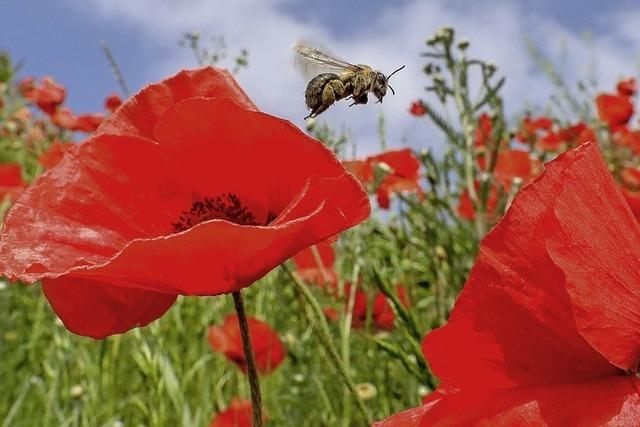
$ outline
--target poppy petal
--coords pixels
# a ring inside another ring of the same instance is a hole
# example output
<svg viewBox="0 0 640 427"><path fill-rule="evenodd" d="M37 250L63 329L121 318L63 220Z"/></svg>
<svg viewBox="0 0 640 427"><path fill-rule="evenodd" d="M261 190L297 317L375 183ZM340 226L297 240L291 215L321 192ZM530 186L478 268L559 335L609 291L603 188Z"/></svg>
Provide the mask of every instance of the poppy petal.
<svg viewBox="0 0 640 427"><path fill-rule="evenodd" d="M546 246L553 260L563 271L578 331L594 348L613 364L624 370L637 370L640 359L640 266L638 259L640 252L640 227L594 145L564 158L564 162L572 162L574 166L563 171L562 178L566 185L556 200L550 204L559 222L559 227L554 227L553 233L545 234Z"/></svg>
<svg viewBox="0 0 640 427"><path fill-rule="evenodd" d="M429 404L409 409L395 414L380 421L374 423L371 427L420 427L423 417L428 414L433 404Z"/></svg>
<svg viewBox="0 0 640 427"><path fill-rule="evenodd" d="M421 427L462 425L485 426L514 426L518 425L547 426L622 426L640 425L640 399L637 388L637 378L618 376L590 382L529 388L518 388L489 393L485 392L455 393L447 394L428 404L405 412L416 416L422 414L422 421L417 425ZM377 427L395 427L407 424L389 423L380 423Z"/></svg>
<svg viewBox="0 0 640 427"><path fill-rule="evenodd" d="M169 109L156 129L155 138L179 165L180 173L186 185L204 194L217 194L223 191L232 192L250 206L268 206L268 212L254 212L258 218L271 214L279 214L302 192L311 177L340 178L346 171L333 152L320 142L306 135L289 122L263 113L249 110L228 99L193 98L184 101ZM339 190L331 189L331 193L353 199L353 204L362 204L366 193L356 179L347 173L345 183L353 178L352 190L347 195L345 187ZM221 161L217 159L233 159L233 161Z"/></svg>
<svg viewBox="0 0 640 427"><path fill-rule="evenodd" d="M134 240L118 254L104 264L94 267L77 267L76 274L96 275L113 278L128 277L130 285L154 291L190 295L215 295L233 292L250 285L296 253L306 247L329 238L349 226L339 209L332 202L326 202L308 216L273 227L257 227L240 225L222 220L213 220L199 224L184 232L158 238Z"/></svg>
<svg viewBox="0 0 640 427"><path fill-rule="evenodd" d="M144 326L163 315L174 303L178 296L142 290L115 286L94 280L75 277L62 277L55 279L44 279L43 284L43 291L53 309L63 322L66 328L77 334L97 339L101 339L113 334L123 333L135 327Z"/></svg>
<svg viewBox="0 0 640 427"><path fill-rule="evenodd" d="M136 135L150 138L153 134L153 130L164 113L170 106L190 97L219 97L230 98L249 109L258 109L227 70L211 67L205 67L200 69L182 71L170 78L147 86L135 95L126 101L104 121L98 129L99 133Z"/></svg>
<svg viewBox="0 0 640 427"><path fill-rule="evenodd" d="M601 184L602 171L607 169L593 144L589 143L567 152L548 164L543 175L520 191L504 218L482 241L478 259L446 325L427 335L423 344L423 350L435 374L447 385L467 390L503 388L589 380L620 373L580 335L574 320L570 298L566 288L565 273L549 255L547 245L563 233L563 224L575 221L575 215L559 218L555 209L559 198L569 193L563 190L590 183L594 186ZM580 180L576 180L579 170L585 171ZM469 357L469 350L473 348L473 357Z"/></svg>
<svg viewBox="0 0 640 427"><path fill-rule="evenodd" d="M33 282L47 275L58 276L76 265L96 265L107 261L134 238L154 237L172 232L171 223L191 199L191 194L178 190L170 166L158 149L158 144L136 137L102 135L71 147L58 165L45 173L26 189L9 211L1 235L0 251L1 271L12 279L19 278L26 282ZM154 167L140 167L141 158Z"/></svg>

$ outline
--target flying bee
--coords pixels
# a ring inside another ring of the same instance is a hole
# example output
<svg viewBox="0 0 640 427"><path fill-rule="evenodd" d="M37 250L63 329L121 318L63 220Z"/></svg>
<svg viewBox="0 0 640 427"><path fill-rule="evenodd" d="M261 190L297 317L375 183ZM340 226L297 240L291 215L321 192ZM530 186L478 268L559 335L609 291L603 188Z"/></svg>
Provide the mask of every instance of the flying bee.
<svg viewBox="0 0 640 427"><path fill-rule="evenodd" d="M297 43L293 48L296 54L296 61L306 75L313 71L316 75L308 83L305 92L305 100L307 108L312 111L305 119L315 117L326 110L337 101L344 99L353 99L352 105L366 104L368 100L368 93L372 92L381 104L388 87L395 96L395 92L388 82L391 76L403 69L404 65L394 71L388 77L379 71L373 70L370 66L362 64L354 65L327 53L318 48L302 43Z"/></svg>

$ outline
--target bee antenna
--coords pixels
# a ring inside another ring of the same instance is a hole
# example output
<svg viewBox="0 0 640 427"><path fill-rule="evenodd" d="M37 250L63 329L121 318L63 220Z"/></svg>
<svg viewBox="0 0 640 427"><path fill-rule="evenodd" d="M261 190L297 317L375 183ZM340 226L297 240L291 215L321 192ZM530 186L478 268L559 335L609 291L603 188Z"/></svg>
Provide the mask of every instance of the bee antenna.
<svg viewBox="0 0 640 427"><path fill-rule="evenodd" d="M395 92L393 88L389 85L387 85L388 87L391 91L394 96L395 94Z"/></svg>
<svg viewBox="0 0 640 427"><path fill-rule="evenodd" d="M391 73L386 79L387 83L391 77L396 73L400 71L405 68L405 65L402 66Z"/></svg>

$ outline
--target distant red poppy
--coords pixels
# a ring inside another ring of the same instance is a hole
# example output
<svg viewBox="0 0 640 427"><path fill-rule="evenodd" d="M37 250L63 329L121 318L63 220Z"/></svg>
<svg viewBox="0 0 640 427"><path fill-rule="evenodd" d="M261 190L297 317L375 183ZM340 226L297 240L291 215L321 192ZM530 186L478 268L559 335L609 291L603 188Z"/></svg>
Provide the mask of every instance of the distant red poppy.
<svg viewBox="0 0 640 427"><path fill-rule="evenodd" d="M573 125L563 128L558 131L558 135L562 141L566 144L570 146L577 146L587 142L593 142L597 140L595 132L592 128L581 122L580 122Z"/></svg>
<svg viewBox="0 0 640 427"><path fill-rule="evenodd" d="M519 193L505 217L482 241L478 259L446 325L428 334L423 343L423 351L433 372L441 381L439 391L429 398L424 406L404 412L379 423L376 427L462 425L620 426L640 425L640 385L636 376L640 359L640 343L638 336L640 265L636 261L640 253L640 227L619 191L596 145L588 143L563 154L547 165L543 175Z"/></svg>
<svg viewBox="0 0 640 427"><path fill-rule="evenodd" d="M499 153L494 171L496 181L503 187L506 192L510 191L512 183L515 178L520 178L522 181L522 185L529 183L541 172L542 166L540 161L532 158L529 152L517 150L506 150Z"/></svg>
<svg viewBox="0 0 640 427"><path fill-rule="evenodd" d="M57 110L52 116L52 122L61 128L73 131L80 131L88 133L96 131L104 119L103 115L98 113L92 114L74 115L70 109L63 107Z"/></svg>
<svg viewBox="0 0 640 427"><path fill-rule="evenodd" d="M468 190L464 189L460 196L457 210L459 217L469 220L475 220L476 216L476 211L470 196ZM494 217L498 201L498 195L499 191L497 186L493 185L489 190L485 215L488 219ZM480 189L480 184L477 180L474 184L477 193Z"/></svg>
<svg viewBox="0 0 640 427"><path fill-rule="evenodd" d="M493 123L491 117L486 113L482 113L478 119L478 122L475 131L475 136L474 145L477 147L483 147L487 146L492 134L493 130Z"/></svg>
<svg viewBox="0 0 640 427"><path fill-rule="evenodd" d="M252 405L249 400L238 398L234 398L227 409L216 414L211 421L209 427L252 427Z"/></svg>
<svg viewBox="0 0 640 427"><path fill-rule="evenodd" d="M633 190L640 190L640 169L635 167L625 167L621 172L621 178L623 183L626 188Z"/></svg>
<svg viewBox="0 0 640 427"><path fill-rule="evenodd" d="M374 173L376 166L384 163L391 169L384 177L376 190L378 203L381 208L386 209L390 208L390 197L392 193L409 191L416 192L422 197L422 189L420 183L420 163L413 153L411 149L400 149L398 150L391 150L374 156L370 156L363 160L346 161L344 164L347 169L351 171L365 184L373 184L375 179Z"/></svg>
<svg viewBox="0 0 640 427"><path fill-rule="evenodd" d="M339 314L337 310L335 308L331 307L327 307L322 310L327 318L332 321L338 321L339 319Z"/></svg>
<svg viewBox="0 0 640 427"><path fill-rule="evenodd" d="M19 163L7 163L3 164L0 164L0 202L6 198L16 199L22 192L26 184L22 176L22 169Z"/></svg>
<svg viewBox="0 0 640 427"><path fill-rule="evenodd" d="M249 333L255 354L257 369L262 374L270 373L280 365L286 356L286 350L283 345L277 334L272 330L268 324L257 319L248 317ZM228 359L237 364L243 372L247 373L247 366L242 344L241 335L238 319L236 315L230 315L226 317L222 326L211 326L208 331L208 338L213 350L224 354Z"/></svg>
<svg viewBox="0 0 640 427"><path fill-rule="evenodd" d="M144 325L161 316L172 305L178 295L216 295L234 292L255 282L290 257L309 246L324 241L366 219L371 211L367 195L358 181L344 169L333 152L286 121L258 112L228 72L209 67L180 73L174 77L146 88L122 105L102 123L97 135L69 149L61 162L31 185L8 213L0 238L0 274L29 283L43 279L45 295L68 329L79 334L100 338Z"/></svg>
<svg viewBox="0 0 640 427"><path fill-rule="evenodd" d="M49 115L54 114L58 106L62 104L66 97L66 92L65 88L57 83L50 77L43 77L39 86L32 78L28 77L19 82L18 89L21 95L26 99L34 103L44 112Z"/></svg>
<svg viewBox="0 0 640 427"><path fill-rule="evenodd" d="M381 292L377 292L371 309L371 319L376 328L384 330L390 330L394 328L395 315L391 303L385 295ZM358 286L353 290L354 296L351 326L355 329L363 327L366 321L369 308L369 300L364 290ZM406 288L402 285L396 285L395 291L400 301L405 307L409 307L410 303ZM352 290L352 284L348 282L344 284L344 293L343 295L345 307L347 306ZM333 308L324 308L325 316L334 321L339 320L338 312Z"/></svg>
<svg viewBox="0 0 640 427"><path fill-rule="evenodd" d="M47 170L52 168L58 164L62 158L67 149L72 146L72 143L61 141L56 139L49 147L46 152L45 152L38 157L38 162Z"/></svg>
<svg viewBox="0 0 640 427"><path fill-rule="evenodd" d="M374 323L378 329L389 330L394 328L395 315L394 311L388 298L380 291L376 296L373 307L372 315ZM409 307L410 303L406 288L402 285L396 285L395 291L399 300L404 307Z"/></svg>
<svg viewBox="0 0 640 427"><path fill-rule="evenodd" d="M613 135L613 140L618 144L627 147L635 154L640 155L640 130L630 130L624 127L619 130Z"/></svg>
<svg viewBox="0 0 640 427"><path fill-rule="evenodd" d="M326 242L322 242L312 247L307 248L296 254L293 258L299 276L305 280L319 285L328 287L331 290L335 290L338 282L338 276L334 269L335 257L334 251L332 246ZM319 260L314 253L313 248L315 248L319 257Z"/></svg>
<svg viewBox="0 0 640 427"><path fill-rule="evenodd" d="M112 112L116 110L122 103L122 100L119 95L115 94L110 94L104 99L105 108L107 111Z"/></svg>
<svg viewBox="0 0 640 427"><path fill-rule="evenodd" d="M617 90L619 94L629 96L634 96L637 91L637 84L635 78L631 78L619 81L617 85Z"/></svg>
<svg viewBox="0 0 640 427"><path fill-rule="evenodd" d="M357 286L353 292L354 296L351 326L356 329L363 327L366 321L368 309L368 298L362 287ZM345 307L348 304L350 296L352 292L352 283L345 283L344 288Z"/></svg>
<svg viewBox="0 0 640 427"><path fill-rule="evenodd" d="M83 114L76 117L76 124L73 130L80 131L88 133L93 132L98 128L104 119L104 115L100 113L94 113L90 114Z"/></svg>
<svg viewBox="0 0 640 427"><path fill-rule="evenodd" d="M531 144L536 142L541 135L541 132L545 134L552 130L553 125L553 121L549 118L543 116L534 119L527 117L524 118L521 124L520 130L516 133L516 139L526 144Z"/></svg>
<svg viewBox="0 0 640 427"><path fill-rule="evenodd" d="M423 102L419 101L413 101L411 104L409 111L411 115L418 117L425 116L423 115L427 114L427 109Z"/></svg>
<svg viewBox="0 0 640 427"><path fill-rule="evenodd" d="M596 104L598 112L598 116L603 122L607 123L612 131L616 131L623 127L628 123L634 112L633 105L629 96L620 94L608 94L604 93L596 96Z"/></svg>

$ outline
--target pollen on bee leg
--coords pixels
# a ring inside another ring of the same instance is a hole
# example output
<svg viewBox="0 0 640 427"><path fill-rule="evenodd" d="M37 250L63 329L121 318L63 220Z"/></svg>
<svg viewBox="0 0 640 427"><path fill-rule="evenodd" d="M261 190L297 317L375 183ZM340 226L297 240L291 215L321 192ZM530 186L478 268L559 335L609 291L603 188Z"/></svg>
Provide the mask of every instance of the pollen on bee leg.
<svg viewBox="0 0 640 427"><path fill-rule="evenodd" d="M224 193L213 198L207 197L201 197L195 198L190 209L182 212L176 222L172 223L174 232L182 232L202 222L216 219L220 219L242 225L259 225L253 213L246 207L242 203L238 196L232 193Z"/></svg>

